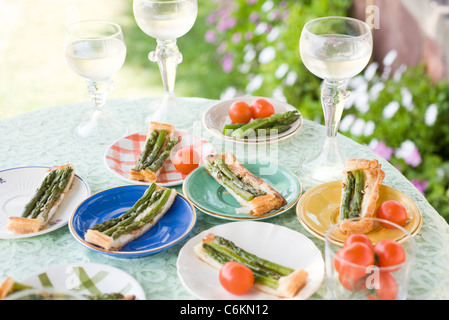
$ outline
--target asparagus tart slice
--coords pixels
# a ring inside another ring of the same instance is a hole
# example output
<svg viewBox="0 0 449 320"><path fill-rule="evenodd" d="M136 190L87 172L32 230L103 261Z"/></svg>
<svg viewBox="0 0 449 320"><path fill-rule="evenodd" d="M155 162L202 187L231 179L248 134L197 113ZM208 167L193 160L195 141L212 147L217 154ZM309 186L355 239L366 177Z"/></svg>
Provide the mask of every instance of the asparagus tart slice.
<svg viewBox="0 0 449 320"><path fill-rule="evenodd" d="M171 125L154 122L150 122L145 143L144 148L141 152L140 156L136 163L135 167L131 171L129 177L133 180L137 180L149 182L151 183L156 182L160 171L164 163L170 155L170 153L179 140L174 136L175 128Z"/></svg>
<svg viewBox="0 0 449 320"><path fill-rule="evenodd" d="M268 294L283 298L293 298L307 283L308 272L303 269L293 269L262 258L244 250L236 245L232 241L209 232L202 240L201 243L197 244L193 249L196 255L204 262L214 268L219 270L224 264L230 261L234 261L245 265L251 269L254 275L254 288Z"/></svg>
<svg viewBox="0 0 449 320"><path fill-rule="evenodd" d="M7 229L15 233L20 234L32 233L37 232L45 228L52 219L64 197L71 188L75 174L75 170L73 164L66 164L68 165L54 166L45 177L29 202L25 206L21 216L14 216L9 218Z"/></svg>
<svg viewBox="0 0 449 320"><path fill-rule="evenodd" d="M173 203L177 193L175 189L170 189L158 186L152 183L147 189L142 196L129 210L117 217L99 223L88 229L85 235L85 241L101 247L107 250L120 250L123 246L142 235L158 222L169 209Z"/></svg>
<svg viewBox="0 0 449 320"><path fill-rule="evenodd" d="M341 204L340 205L339 220L344 222L340 226L341 231L347 233L366 233L372 230L373 226L372 221L363 220L359 221L343 221L347 219L361 217L373 217L375 213L377 200L379 196L379 189L385 176L385 172L381 168L381 166L377 160L355 159L346 159L344 166L344 174L342 182Z"/></svg>
<svg viewBox="0 0 449 320"><path fill-rule="evenodd" d="M19 282L10 277L6 277L4 281L0 285L0 300L6 299L10 295L16 292L30 289L34 289L33 287ZM124 295L118 292L112 293L101 293L97 294L85 295L83 296L88 300L135 300L136 298L134 294L128 295ZM62 292L61 294L50 292L47 293L43 288L42 292L36 293L32 296L27 298L27 300L66 300L67 297Z"/></svg>
<svg viewBox="0 0 449 320"><path fill-rule="evenodd" d="M287 201L275 190L269 185L261 179L253 174L240 163L232 153L223 153L221 154L209 155L205 157L203 164L207 172L221 185L241 204L241 208L236 209L236 213L246 213L255 216L260 216L273 210L279 209L287 204Z"/></svg>

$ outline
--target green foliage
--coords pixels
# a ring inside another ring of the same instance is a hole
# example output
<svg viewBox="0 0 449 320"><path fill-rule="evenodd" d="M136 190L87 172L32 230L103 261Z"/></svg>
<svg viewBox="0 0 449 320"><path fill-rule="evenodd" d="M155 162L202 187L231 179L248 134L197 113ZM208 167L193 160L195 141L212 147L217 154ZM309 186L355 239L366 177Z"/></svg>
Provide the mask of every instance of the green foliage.
<svg viewBox="0 0 449 320"><path fill-rule="evenodd" d="M233 96L246 94L268 96L286 100L300 110L304 117L324 123L319 94L320 80L307 70L300 59L299 50L299 39L302 28L307 21L322 16L346 16L352 1L348 0L295 1L265 0L223 0L208 4L209 13L205 17L207 23L201 27L204 38L204 49L214 49L201 61L207 64L206 70L214 70L214 74L220 81L208 81L202 92L190 92L195 95L218 98L217 93L224 94L230 88ZM401 66L396 74L382 77L372 64L369 78L361 76L351 82L353 99L344 112L346 129L339 131L361 143L369 145L396 167L422 191L428 200L442 216L449 220L449 126L449 85L445 82L435 83L426 75L424 65L403 70ZM432 109L437 111L435 120L431 122ZM351 125L347 125L351 117L354 121ZM364 107L360 100L367 102Z"/></svg>
<svg viewBox="0 0 449 320"><path fill-rule="evenodd" d="M209 34L214 35L216 39L209 39L210 43L216 45L217 50L214 55L214 59L220 61L223 68L220 72L224 72L230 75L230 80L223 88L223 83L209 84L209 88L215 85L221 86L222 93L229 87L235 88L236 94L248 94L266 96L285 99L300 109L304 116L313 119L322 117L322 111L319 99L319 88L321 81L307 70L300 59L299 50L299 41L301 30L307 21L320 16L333 15L345 15L351 3L351 0L297 1L275 1L227 0L220 1L218 7L208 15L210 25ZM258 87L256 79L264 81ZM228 65L231 58L232 66ZM235 24L231 23L234 18ZM274 56L269 55L274 52Z"/></svg>
<svg viewBox="0 0 449 320"><path fill-rule="evenodd" d="M379 141L385 144L380 148L375 149L395 166L423 192L427 199L444 218L449 222L449 153L447 149L449 138L449 83L444 80L434 84L426 72L424 64L406 69L402 74L397 74L389 77L385 80L377 74L371 80L361 76L354 80L358 87L349 88L355 91L355 100L363 99L364 94L368 96L369 109L358 108L356 104L352 104L345 110L345 114L354 116L366 124L369 120L376 124L374 130L368 134L363 134L362 130L353 130L356 121L343 133L361 143L374 145ZM371 90L380 83L384 88L379 93L370 95ZM404 150L405 141L416 149ZM387 111L392 102L397 104L397 110L391 109ZM358 90L361 86L367 90ZM385 153L389 149L391 154Z"/></svg>

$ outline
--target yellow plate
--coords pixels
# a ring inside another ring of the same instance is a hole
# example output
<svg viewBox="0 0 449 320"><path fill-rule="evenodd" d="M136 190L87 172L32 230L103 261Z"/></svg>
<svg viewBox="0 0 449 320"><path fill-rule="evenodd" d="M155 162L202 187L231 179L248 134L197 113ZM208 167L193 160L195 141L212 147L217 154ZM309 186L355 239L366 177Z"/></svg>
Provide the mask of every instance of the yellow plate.
<svg viewBox="0 0 449 320"><path fill-rule="evenodd" d="M304 193L298 202L297 207L297 216L302 225L313 235L323 240L328 229L337 222L339 212L341 193L341 186L342 182L339 180L318 185ZM376 209L383 202L389 200L395 200L402 204L407 210L408 219L404 227L408 232L414 236L418 233L421 228L423 220L421 211L413 200L401 192L391 187L385 185L381 185ZM382 239L393 239L399 241L397 233L395 236L395 230L379 227L375 227L368 235L374 243ZM342 233L338 244L343 245L346 236Z"/></svg>

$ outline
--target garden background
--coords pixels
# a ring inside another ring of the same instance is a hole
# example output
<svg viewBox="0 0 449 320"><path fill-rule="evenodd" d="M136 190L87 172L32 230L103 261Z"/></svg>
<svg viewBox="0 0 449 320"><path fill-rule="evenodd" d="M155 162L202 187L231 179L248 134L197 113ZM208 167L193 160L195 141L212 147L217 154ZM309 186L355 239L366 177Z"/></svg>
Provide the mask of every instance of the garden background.
<svg viewBox="0 0 449 320"><path fill-rule="evenodd" d="M355 16L362 19L374 18L374 45L379 47L365 71L348 83L351 95L343 115L339 132L369 147L394 165L423 192L430 203L449 222L449 87L442 63L421 56L423 44L405 40L420 38L416 31L423 27L413 17L413 7L405 7L416 1L388 0L199 0L199 12L195 27L177 42L184 58L178 69L176 89L177 96L191 96L214 99L225 99L240 95L254 95L271 97L287 101L300 110L304 117L323 123L323 116L319 98L321 80L312 75L302 64L298 50L300 32L307 21L320 16L335 15ZM41 108L83 101L88 99L84 81L67 67L63 56L64 30L67 23L81 19L101 19L115 21L122 26L127 47L127 56L124 66L114 77L116 87L108 99L160 96L163 90L157 65L147 60L148 51L155 49L155 41L143 33L135 22L132 11L132 0L37 0L0 0L0 118L9 117ZM435 10L448 7L446 1L419 0ZM429 49L430 54L443 51L435 41L436 48ZM437 26L437 36L444 32ZM397 39L387 38L387 31Z"/></svg>

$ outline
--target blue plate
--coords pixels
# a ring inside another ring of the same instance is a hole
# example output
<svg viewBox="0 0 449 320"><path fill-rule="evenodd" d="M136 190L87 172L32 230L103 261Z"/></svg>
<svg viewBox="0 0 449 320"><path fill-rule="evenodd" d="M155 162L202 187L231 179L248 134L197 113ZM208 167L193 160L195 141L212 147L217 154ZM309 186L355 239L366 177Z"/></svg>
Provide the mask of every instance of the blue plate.
<svg viewBox="0 0 449 320"><path fill-rule="evenodd" d="M112 188L97 193L84 200L73 212L69 222L69 228L72 235L83 245L93 250L104 254L121 258L136 258L154 254L167 249L186 238L193 229L196 222L196 214L194 206L185 198L178 193L172 206L158 222L149 230L138 238L130 242L117 251L109 251L85 241L84 236L88 229L94 225L122 214L132 207L144 193L148 186L142 185L130 185Z"/></svg>

